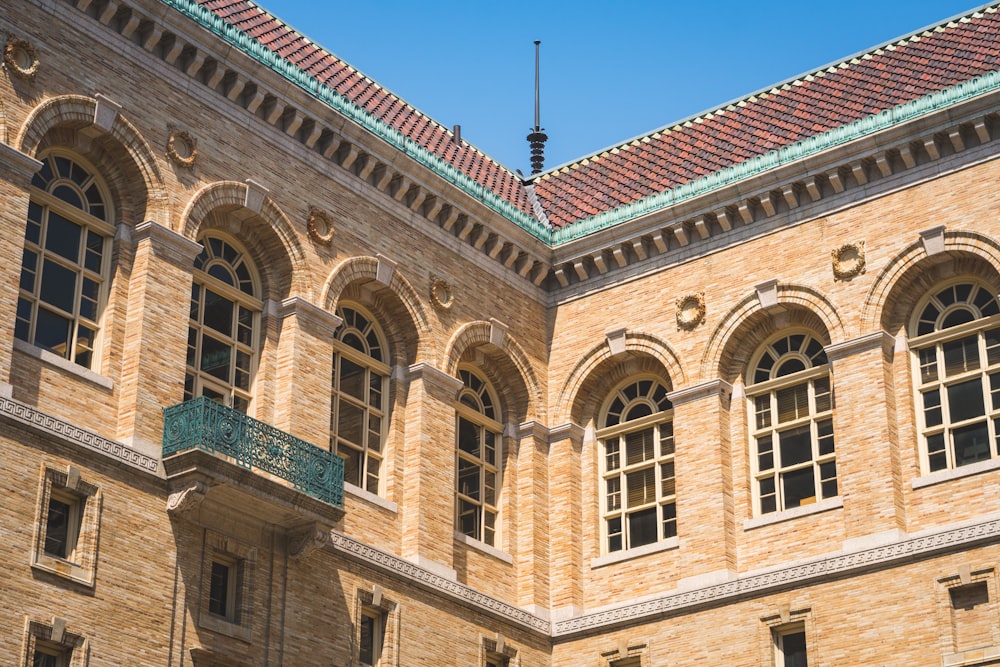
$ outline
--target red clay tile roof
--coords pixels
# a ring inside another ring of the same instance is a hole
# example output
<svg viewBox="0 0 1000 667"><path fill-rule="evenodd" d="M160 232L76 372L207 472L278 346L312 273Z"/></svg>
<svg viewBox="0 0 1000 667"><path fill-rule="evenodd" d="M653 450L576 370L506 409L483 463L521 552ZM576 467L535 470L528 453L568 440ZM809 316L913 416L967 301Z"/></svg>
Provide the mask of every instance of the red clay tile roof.
<svg viewBox="0 0 1000 667"><path fill-rule="evenodd" d="M531 204L518 176L465 142L461 147L452 142L452 132L426 116L337 57L313 43L249 0L197 0L200 5L283 58L310 74L374 116L385 122L513 205L531 215Z"/></svg>
<svg viewBox="0 0 1000 667"><path fill-rule="evenodd" d="M927 31L748 98L685 123L664 128L610 150L538 176L535 180L537 195L553 228L560 228L608 210L668 190L686 182L1000 68L1000 13L992 9ZM330 53L317 46L248 0L197 0L204 7L329 86L526 213L531 214L531 205L520 178L470 145L456 146L451 140L451 132Z"/></svg>
<svg viewBox="0 0 1000 667"><path fill-rule="evenodd" d="M743 104L700 117L697 122L668 128L540 176L535 190L553 227L560 228L602 212L672 188L718 170L774 150L1000 68L1000 12L989 12L965 22L952 22L939 31L928 31L849 61L844 67L829 68L768 92L744 100Z"/></svg>

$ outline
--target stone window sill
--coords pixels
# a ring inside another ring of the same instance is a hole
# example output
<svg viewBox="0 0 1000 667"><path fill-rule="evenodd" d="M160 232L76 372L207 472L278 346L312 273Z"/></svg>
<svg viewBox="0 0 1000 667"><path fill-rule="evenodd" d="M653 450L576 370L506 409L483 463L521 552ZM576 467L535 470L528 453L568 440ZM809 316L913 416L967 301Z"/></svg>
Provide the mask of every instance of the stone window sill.
<svg viewBox="0 0 1000 667"><path fill-rule="evenodd" d="M461 533L455 532L455 539L462 543L479 551L483 552L508 564L513 564L513 560L511 555L487 544L479 540L473 538Z"/></svg>
<svg viewBox="0 0 1000 667"><path fill-rule="evenodd" d="M109 391L113 391L114 385L113 380L61 357L53 353L18 339L14 339L14 349L18 352L40 360L47 365L54 367L71 374Z"/></svg>
<svg viewBox="0 0 1000 667"><path fill-rule="evenodd" d="M591 568L593 569L629 560L651 554L679 548L679 537L673 537L662 541L623 551L616 552L591 559Z"/></svg>
<svg viewBox="0 0 1000 667"><path fill-rule="evenodd" d="M350 483L344 482L344 491L360 499L393 513L398 513L398 508L397 504L369 491Z"/></svg>
<svg viewBox="0 0 1000 667"><path fill-rule="evenodd" d="M912 483L913 490L989 471L1000 469L1000 458L995 458L956 468L937 471L918 478L914 479Z"/></svg>
<svg viewBox="0 0 1000 667"><path fill-rule="evenodd" d="M744 532L761 527L823 512L844 507L842 497L837 496L811 504L779 512L772 513L743 521Z"/></svg>

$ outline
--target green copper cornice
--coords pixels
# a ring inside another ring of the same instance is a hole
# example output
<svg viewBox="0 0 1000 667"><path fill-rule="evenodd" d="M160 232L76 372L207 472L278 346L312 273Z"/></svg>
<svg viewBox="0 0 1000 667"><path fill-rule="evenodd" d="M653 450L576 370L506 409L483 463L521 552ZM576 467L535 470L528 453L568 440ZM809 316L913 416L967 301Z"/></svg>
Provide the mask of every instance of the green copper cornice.
<svg viewBox="0 0 1000 667"><path fill-rule="evenodd" d="M192 0L160 0L165 4L175 9L255 60L304 90L330 107L413 159L420 164L544 242L551 242L551 231L535 219L409 138L293 64L280 57L255 40Z"/></svg>
<svg viewBox="0 0 1000 667"><path fill-rule="evenodd" d="M592 233L650 214L779 167L834 148L974 98L1000 89L1000 71L994 71L956 85L852 122L779 149L731 166L674 188L573 223L553 232L551 244L557 246L586 236Z"/></svg>
<svg viewBox="0 0 1000 667"><path fill-rule="evenodd" d="M995 71L839 127L691 181L674 188L575 222L558 230L551 229L375 116L237 29L193 0L160 0L308 93L342 115L365 129L543 242L555 247L659 211L805 158L812 156L1000 89L1000 71Z"/></svg>

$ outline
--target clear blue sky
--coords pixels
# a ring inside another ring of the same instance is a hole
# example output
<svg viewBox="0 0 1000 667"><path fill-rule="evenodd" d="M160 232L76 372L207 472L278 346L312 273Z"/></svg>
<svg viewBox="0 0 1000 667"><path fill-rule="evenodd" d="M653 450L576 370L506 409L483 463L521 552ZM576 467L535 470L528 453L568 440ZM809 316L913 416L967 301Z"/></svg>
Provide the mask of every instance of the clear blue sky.
<svg viewBox="0 0 1000 667"><path fill-rule="evenodd" d="M545 0L397 0L365 1L258 0L267 10L445 126L462 125L462 137L508 167L530 173L529 152L525 137L534 123L534 40L541 40L541 123L550 137L546 150L546 169L569 162L737 98L979 6L975 0L840 0L834 3L797 0L693 1L579 0L572 2Z"/></svg>

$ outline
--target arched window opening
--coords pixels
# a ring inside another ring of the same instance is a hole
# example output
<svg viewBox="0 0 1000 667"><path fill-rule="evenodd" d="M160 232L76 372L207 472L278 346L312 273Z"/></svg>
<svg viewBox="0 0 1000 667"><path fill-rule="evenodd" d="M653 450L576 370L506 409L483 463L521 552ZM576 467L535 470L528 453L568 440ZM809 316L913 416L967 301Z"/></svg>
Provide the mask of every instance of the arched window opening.
<svg viewBox="0 0 1000 667"><path fill-rule="evenodd" d="M755 452L752 457L755 481L754 495L760 515L790 509L838 496L832 413L833 398L828 360L822 344L808 333L794 333L780 336L763 346L749 372L747 393L753 413L752 434Z"/></svg>
<svg viewBox="0 0 1000 667"><path fill-rule="evenodd" d="M618 388L607 399L597 436L601 447L602 486L601 490L605 548L608 553L631 549L677 536L677 526L672 405L668 399L666 385L655 379L629 380Z"/></svg>
<svg viewBox="0 0 1000 667"><path fill-rule="evenodd" d="M460 533L496 547L498 528L498 513L502 452L502 425L500 419L498 402L492 388L487 381L471 369L460 369L459 376L463 384L457 405L456 448L456 522Z"/></svg>
<svg viewBox="0 0 1000 667"><path fill-rule="evenodd" d="M258 332L262 307L253 267L245 253L233 244L218 237L210 236L202 240L203 249L195 261L190 313L185 384L185 400L205 395L247 414L249 409L253 376L257 361Z"/></svg>
<svg viewBox="0 0 1000 667"><path fill-rule="evenodd" d="M382 335L374 320L357 308L346 306L339 306L336 314L344 321L337 331L334 347L331 428L331 448L345 459L345 481L374 493L379 493L383 464L388 380L391 370L385 362L385 346Z"/></svg>
<svg viewBox="0 0 1000 667"><path fill-rule="evenodd" d="M910 329L910 346L917 366L916 383L920 401L918 409L926 473L955 468L997 457L1000 432L1000 306L993 291L984 285L968 280L939 289L925 299L914 314Z"/></svg>
<svg viewBox="0 0 1000 667"><path fill-rule="evenodd" d="M107 198L97 176L75 159L55 154L43 158L42 168L33 176L22 261L15 328L16 337L90 369L95 363L96 342L100 333L101 319L107 296L110 271L110 248L114 230Z"/></svg>

